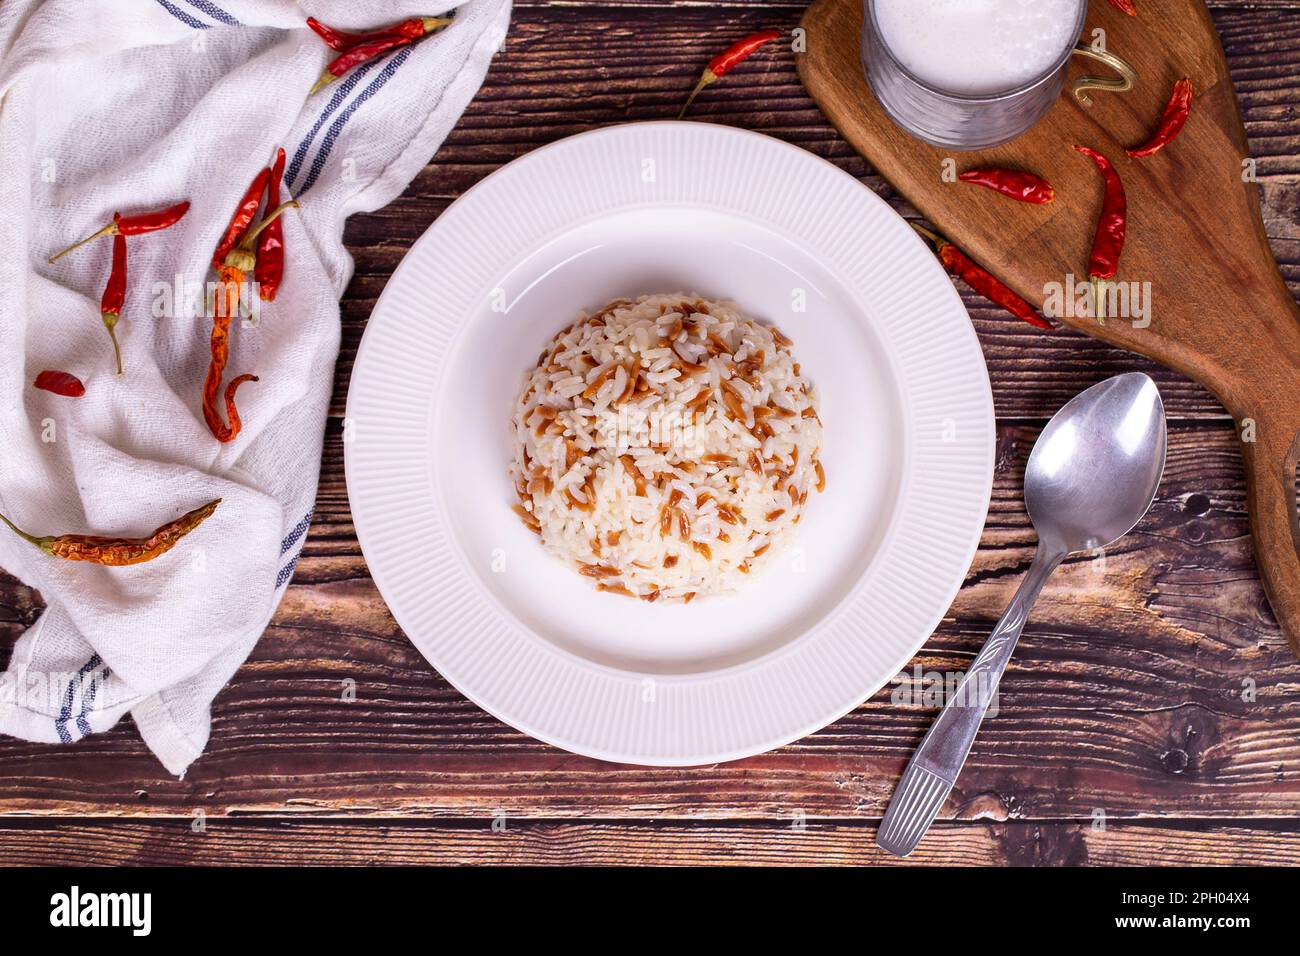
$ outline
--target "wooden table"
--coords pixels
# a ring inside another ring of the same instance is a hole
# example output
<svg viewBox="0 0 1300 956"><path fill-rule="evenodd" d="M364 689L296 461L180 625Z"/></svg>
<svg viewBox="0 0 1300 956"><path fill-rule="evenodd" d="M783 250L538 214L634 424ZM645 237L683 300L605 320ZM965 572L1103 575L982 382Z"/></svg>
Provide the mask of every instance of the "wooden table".
<svg viewBox="0 0 1300 956"><path fill-rule="evenodd" d="M736 763L684 770L611 765L557 751L504 726L464 699L423 660L396 625L369 576L351 524L342 466L341 419L353 357L375 300L410 243L463 191L514 157L572 133L623 121L672 117L709 56L754 27L795 27L804 4L777 0L581 2L517 1L509 41L457 129L402 198L377 214L351 219L345 235L358 269L343 301L344 334L314 523L293 585L250 659L216 700L211 743L182 782L167 777L126 720L113 731L64 748L0 739L0 863L896 863L873 847L874 832L898 775L934 714L929 708L892 702L889 686L840 722L781 750ZM1176 375L1067 331L1040 335L963 291L990 366L999 427L996 479L986 532L965 584L938 631L908 668L943 674L966 668L1031 559L1033 538L1020 495L1024 459L1044 420L1074 393L1111 374L1137 368L1156 376L1171 420L1166 479L1150 516L1104 560L1073 560L1048 586L1003 684L998 716L987 721L953 797L910 863L1300 863L1300 671L1269 611L1251 558L1240 460L1229 417L1207 391ZM1295 292L1300 286L1300 8L1298 0L1214 0L1212 6L1242 103L1273 247ZM701 96L694 118L767 132L825 157L913 215L826 122L801 88L789 49L768 51ZM40 596L0 573L0 659L41 611ZM356 681L356 701L344 700L348 680Z"/></svg>

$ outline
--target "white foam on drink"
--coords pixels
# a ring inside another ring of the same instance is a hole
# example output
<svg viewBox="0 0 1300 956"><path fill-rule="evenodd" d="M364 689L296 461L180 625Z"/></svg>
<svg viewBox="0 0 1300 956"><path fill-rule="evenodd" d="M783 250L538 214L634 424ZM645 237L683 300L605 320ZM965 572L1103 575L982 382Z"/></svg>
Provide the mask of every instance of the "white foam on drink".
<svg viewBox="0 0 1300 956"><path fill-rule="evenodd" d="M1078 38L1074 30L1082 0L875 0L876 14L880 34L897 59L918 78L945 91L966 94L991 94L1015 89L1043 75Z"/></svg>

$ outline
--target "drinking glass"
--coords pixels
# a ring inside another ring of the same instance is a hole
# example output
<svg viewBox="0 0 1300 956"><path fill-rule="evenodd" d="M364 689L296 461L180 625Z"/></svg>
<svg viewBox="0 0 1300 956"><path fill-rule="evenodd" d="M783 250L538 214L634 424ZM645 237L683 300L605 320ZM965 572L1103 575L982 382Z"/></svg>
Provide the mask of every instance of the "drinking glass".
<svg viewBox="0 0 1300 956"><path fill-rule="evenodd" d="M1087 76L1074 83L1074 94L1087 105L1087 89L1129 90L1138 76L1129 64L1117 56L1084 43L1065 49L1052 65L1039 76L1006 91L975 94L954 92L920 79L897 59L881 33L876 14L876 0L864 0L861 58L870 87L892 121L910 133L931 145L958 150L973 150L1002 145L1029 129L1050 110L1063 88L1071 56L1082 55L1104 63L1121 75L1117 79ZM1083 30L1089 6L1081 2L1072 36L1079 36Z"/></svg>

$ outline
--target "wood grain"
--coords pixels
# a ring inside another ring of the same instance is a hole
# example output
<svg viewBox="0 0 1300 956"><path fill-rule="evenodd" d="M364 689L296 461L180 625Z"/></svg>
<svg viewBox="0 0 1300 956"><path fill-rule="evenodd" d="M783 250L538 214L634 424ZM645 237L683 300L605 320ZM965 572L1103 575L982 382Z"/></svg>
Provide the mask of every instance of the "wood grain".
<svg viewBox="0 0 1300 956"><path fill-rule="evenodd" d="M805 4L738 2L707 5L646 0L632 3L517 3L509 41L460 125L403 197L382 211L349 221L346 237L358 269L343 301L344 338L314 523L296 577L267 634L215 704L212 742L183 782L168 779L129 724L67 748L0 740L0 859L16 862L601 862L876 863L872 828L933 710L891 703L888 688L838 723L785 749L743 762L685 771L612 766L559 752L507 728L468 703L424 662L393 622L367 573L351 523L343 477L339 423L356 345L379 292L409 245L458 194L503 163L562 136L609 123L672 116L707 58L744 30L796 26ZM1243 474L1230 419L1204 387L1069 330L1043 335L997 313L963 290L989 363L1000 426L996 487L986 532L966 585L936 634L913 663L943 673L969 663L1030 559L1032 538L1020 498L1020 469L1042 421L1077 391L1113 373L1140 367L1156 375L1172 419L1170 469L1153 513L1116 554L1070 565L1049 589L1007 677L999 715L988 723L954 798L917 860L978 863L1300 862L1300 671L1270 614L1251 559ZM1259 170L1267 232L1294 295L1300 278L1300 3L1234 2L1213 5ZM800 86L791 53L777 50L738 69L699 99L696 118L762 130L825 156L916 217L821 116ZM40 612L40 596L0 574L0 659ZM499 808L507 812L507 832L484 840L487 819ZM207 835L187 829L196 808L208 814ZM788 831L794 809L809 816L807 834ZM1099 835L1088 824L1098 808L1113 822ZM342 701L343 680L356 680L358 700Z"/></svg>
<svg viewBox="0 0 1300 956"><path fill-rule="evenodd" d="M874 847L874 828L808 818L799 830L792 819L767 825L559 823L525 824L506 816L494 831L491 816L442 825L286 821L282 822L205 823L201 833L193 829L197 821L49 824L43 821L0 828L0 857L14 865L39 865L55 856L70 865L189 865L320 866L427 865L431 860L445 865L650 866L743 865L751 866L878 865L901 866L1039 866L1190 864L1212 859L1222 865L1300 865L1300 835L1242 825L1189 829L1108 825L1102 830L1088 822L1060 824L937 825L914 855L902 861Z"/></svg>
<svg viewBox="0 0 1300 956"><path fill-rule="evenodd" d="M331 438L317 516L294 584L262 643L216 703L212 743L182 782L169 781L125 726L64 749L0 740L0 811L122 815L204 810L217 816L299 810L407 815L458 815L503 806L518 815L636 817L646 813L761 817L796 805L815 813L879 815L906 758L932 718L933 708L895 705L892 686L834 726L764 758L690 772L610 766L557 752L485 716L438 677L403 637L367 575L348 520L337 438ZM1300 673L1271 619L1251 567L1240 468L1228 429L1180 424L1173 429L1167 477L1153 512L1114 554L1072 561L1047 588L1004 683L1000 714L986 724L946 817L973 801L1019 819L1084 816L1100 805L1112 816L1300 816L1300 705L1289 699ZM1001 427L994 495L983 545L950 614L913 664L942 675L965 668L1032 557L1033 537L1020 501L1023 462L1037 427ZM356 681L356 702L342 700L347 680Z"/></svg>

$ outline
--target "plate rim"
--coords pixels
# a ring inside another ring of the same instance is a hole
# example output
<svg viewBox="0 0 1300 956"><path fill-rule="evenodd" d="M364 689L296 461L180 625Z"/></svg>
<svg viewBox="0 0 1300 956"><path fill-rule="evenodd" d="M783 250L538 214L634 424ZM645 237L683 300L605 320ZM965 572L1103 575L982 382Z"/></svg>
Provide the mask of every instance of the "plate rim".
<svg viewBox="0 0 1300 956"><path fill-rule="evenodd" d="M877 693L928 641L962 587L981 540L991 500L996 446L996 419L987 365L976 331L956 289L922 243L909 229L914 245L931 264L930 275L938 275L964 320L964 339L978 357L982 423L987 425L980 470L983 504L959 555L962 571L944 591L945 598L927 618L928 626L916 645L897 656L883 677L829 717L815 716L794 729L740 746L684 757L613 750L553 733L499 703L487 701L461 678L452 675L416 637L406 609L387 595L384 580L390 577L381 560L371 561L364 539L370 534L356 487L356 442L344 442L345 481L354 528L368 571L387 607L405 636L435 670L469 701L502 722L536 739L569 752L609 762L651 766L692 766L737 760L785 746L843 718ZM452 211L472 205L472 197L505 181L512 170L536 163L547 153L639 129L664 129L690 137L696 132L762 141L763 145L797 157L796 162L811 162L852 183L859 192L906 227L906 222L879 195L840 167L807 150L759 132L720 124L665 120L615 124L573 134L531 150L490 172L454 200L415 240L394 269L372 309L354 358L344 411L345 420L352 419L361 383L368 372L367 350L374 351L376 316L382 323L385 305L414 266L417 250L456 225ZM515 626L552 651L570 659L578 666L638 679L649 677L659 684L696 683L753 668L769 657L778 657L792 645L803 642L850 604L863 588L871 573L865 569L842 599L801 634L761 657L700 674L641 674L587 659L545 639L520 622L489 593L489 599ZM725 206L686 199L635 200L594 214L606 215L636 206L696 205L726 212ZM907 480L903 480L899 500L880 543L881 555L898 532ZM532 236L529 241L534 249L592 215L583 213L548 233ZM731 210L779 231L779 225L762 219L747 209ZM858 300L864 290L836 275ZM434 419L437 403L431 399L424 416ZM467 567L465 572L480 590L484 586ZM453 341L465 330L463 320L454 330ZM463 547L453 533L447 534L459 550ZM440 377L437 392L441 393L447 379ZM445 351L455 351L450 341Z"/></svg>

